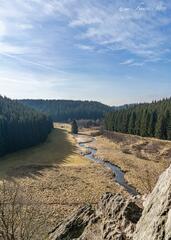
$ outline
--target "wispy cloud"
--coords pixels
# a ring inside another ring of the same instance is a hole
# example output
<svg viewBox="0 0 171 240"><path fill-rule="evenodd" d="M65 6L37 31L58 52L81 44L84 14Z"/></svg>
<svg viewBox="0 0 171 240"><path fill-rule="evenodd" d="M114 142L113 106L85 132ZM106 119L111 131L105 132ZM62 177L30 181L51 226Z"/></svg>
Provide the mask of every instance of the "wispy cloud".
<svg viewBox="0 0 171 240"><path fill-rule="evenodd" d="M165 47L164 45L170 41L170 35L163 34L161 28L167 25L171 22L169 16L165 15L164 13L170 10L168 4L161 1L156 3L154 0L141 2L134 1L130 2L124 1L116 1L112 3L104 5L102 1L85 1L87 2L79 1L74 1L68 2L64 1L59 12L67 17L69 22L69 26L76 28L84 27L79 36L81 40L88 39L102 47L112 46L113 50L123 49L124 50L145 58L153 59L157 56L161 56ZM68 6L70 9L70 14L68 14ZM58 12L58 8L55 10Z"/></svg>
<svg viewBox="0 0 171 240"><path fill-rule="evenodd" d="M0 70L0 93L4 95L8 95L9 97L16 98L23 98L21 97L29 98L31 93L31 96L37 98L41 98L42 94L43 93L45 97L50 98L54 97L55 96L56 88L58 88L66 85L67 80L68 82L67 76L63 75L65 74L60 74L56 75L52 74L45 75L42 73L34 73L27 71L28 72L24 71L8 70L3 69L5 70Z"/></svg>
<svg viewBox="0 0 171 240"><path fill-rule="evenodd" d="M138 61L134 59L130 59L126 60L120 63L120 65L124 65L132 67L133 66L138 66L136 67L140 66L139 67L144 65L145 63L145 61Z"/></svg>
<svg viewBox="0 0 171 240"><path fill-rule="evenodd" d="M94 46L81 44L78 44L76 45L79 49L91 51L95 50Z"/></svg>
<svg viewBox="0 0 171 240"><path fill-rule="evenodd" d="M2 56L16 60L21 63L23 64L24 63L28 65L31 65L36 66L42 69L47 70L55 70L55 72L57 72L64 73L64 72L60 70L55 68L55 67L45 64L41 63L42 62L37 62L29 60L26 59L21 56L16 55L18 56L15 55L18 54L17 48L16 50L15 47L13 52L13 48L12 46L12 51L10 51L10 53L2 52L0 52L0 56L1 54ZM7 52L9 52L10 49L11 48L7 48ZM13 54L14 53L16 54Z"/></svg>
<svg viewBox="0 0 171 240"><path fill-rule="evenodd" d="M170 28L171 22L170 13L171 9L170 0L145 0L143 1L131 0L132 1L122 0L109 1L103 0L17 0L0 0L0 61L1 69L6 68L5 73L0 72L0 90L6 89L5 92L10 92L11 97L14 90L17 97L17 92L22 93L24 88L25 96L29 94L34 91L30 84L36 87L42 82L40 94L44 96L47 88L48 96L58 93L62 97L59 87L60 78L66 87L65 89L69 96L76 96L79 93L91 92L93 96L97 86L99 81L103 82L101 94L106 80L110 83L106 85L116 83L111 92L111 96L113 96L113 89L122 82L122 75L125 70L134 72L136 80L138 74L137 67L143 67L138 69L143 74L147 73L145 67L153 65L169 63L171 47L171 32ZM88 79L95 83L93 88L93 84L87 84ZM100 80L99 76L104 76L104 80ZM163 75L167 74L167 71L162 71ZM22 77L19 73L19 70L23 73ZM74 92L70 95L71 88ZM74 79L77 79L77 87ZM78 89L75 93L73 88ZM28 94L25 90L30 89ZM6 74L11 71L11 75Z"/></svg>
<svg viewBox="0 0 171 240"><path fill-rule="evenodd" d="M134 59L129 59L127 60L126 60L120 63L122 65L129 65L134 63Z"/></svg>
<svg viewBox="0 0 171 240"><path fill-rule="evenodd" d="M4 36L6 32L5 24L1 21L0 22L0 37Z"/></svg>
<svg viewBox="0 0 171 240"><path fill-rule="evenodd" d="M31 24L27 23L23 24L21 23L20 25L20 23L16 25L16 27L22 30L29 30L34 28L35 27Z"/></svg>
<svg viewBox="0 0 171 240"><path fill-rule="evenodd" d="M134 62L129 65L131 66L136 66L139 67L137 66L141 67L144 66L145 62Z"/></svg>
<svg viewBox="0 0 171 240"><path fill-rule="evenodd" d="M105 48L111 51L116 51L120 50L127 51L138 56L148 59L153 59L163 55L165 50L165 46L169 44L171 38L171 34L163 34L162 28L171 23L171 20L166 11L170 11L170 6L168 1L161 1L157 2L154 0L145 1L141 2L133 0L133 1L118 1L104 3L104 1L90 0L85 1L81 0L65 0L61 1L57 0L32 0L28 1L16 0L2 0L0 4L0 36L5 36L12 37L20 40L20 44L22 44L23 34L29 30L31 35L35 34L34 28L52 19L57 22L63 18L69 23L66 27L80 30L75 33L75 42L80 49L91 50L94 44L98 45L98 50ZM84 44L84 40L88 40L90 41L89 45ZM48 36L44 36L44 41L49 40ZM37 29L36 35L42 30ZM28 43L31 52L32 45ZM44 51L43 46L40 50Z"/></svg>
<svg viewBox="0 0 171 240"><path fill-rule="evenodd" d="M26 53L24 54L28 53L28 49L25 47L15 46L17 45L1 42L0 43L0 54L7 54L18 55L22 54Z"/></svg>

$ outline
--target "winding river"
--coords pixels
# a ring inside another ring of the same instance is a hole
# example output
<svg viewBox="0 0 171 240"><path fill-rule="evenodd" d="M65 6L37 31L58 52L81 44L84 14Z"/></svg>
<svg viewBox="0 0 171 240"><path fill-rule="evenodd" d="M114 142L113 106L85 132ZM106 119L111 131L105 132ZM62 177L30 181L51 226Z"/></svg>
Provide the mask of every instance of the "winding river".
<svg viewBox="0 0 171 240"><path fill-rule="evenodd" d="M86 146L86 143L79 143L80 146L85 148L88 152L88 154L83 155L88 159L96 162L103 165L107 168L111 170L114 174L114 181L116 182L123 187L124 187L127 192L134 196L137 196L139 194L136 189L128 184L124 177L125 173L117 166L109 162L107 162L101 159L95 157L95 155L97 151L95 149Z"/></svg>

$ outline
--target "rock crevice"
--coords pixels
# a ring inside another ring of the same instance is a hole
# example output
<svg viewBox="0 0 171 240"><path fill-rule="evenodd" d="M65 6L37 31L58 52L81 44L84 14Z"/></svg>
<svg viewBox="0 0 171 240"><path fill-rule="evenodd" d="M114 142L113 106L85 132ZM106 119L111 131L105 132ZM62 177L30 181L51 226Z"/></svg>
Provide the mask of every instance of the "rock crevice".
<svg viewBox="0 0 171 240"><path fill-rule="evenodd" d="M141 216L142 209L137 206L134 199L132 198L126 200L119 194L105 193L98 204L94 209L92 206L86 206L79 209L71 216L62 223L60 224L50 233L49 238L51 240L70 240L74 239L83 240L107 240L118 239L116 240L132 239L132 235L135 229L136 224Z"/></svg>

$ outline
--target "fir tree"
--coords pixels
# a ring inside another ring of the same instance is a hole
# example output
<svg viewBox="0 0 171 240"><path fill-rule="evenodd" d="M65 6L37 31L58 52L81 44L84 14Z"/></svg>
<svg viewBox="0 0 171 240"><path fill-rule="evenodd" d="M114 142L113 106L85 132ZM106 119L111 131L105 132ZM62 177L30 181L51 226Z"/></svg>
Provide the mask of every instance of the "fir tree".
<svg viewBox="0 0 171 240"><path fill-rule="evenodd" d="M157 112L155 111L153 111L150 116L149 124L148 133L149 136L154 137L155 135L155 131L157 120Z"/></svg>
<svg viewBox="0 0 171 240"><path fill-rule="evenodd" d="M4 98L0 96L0 156L4 155L4 154L16 151L25 148L32 146L45 141L53 126L51 119L47 116L32 109L21 104L16 101L8 99L9 98Z"/></svg>
<svg viewBox="0 0 171 240"><path fill-rule="evenodd" d="M132 112L130 118L129 122L128 131L130 134L134 134L135 133L135 129L136 117L136 113L134 112Z"/></svg>
<svg viewBox="0 0 171 240"><path fill-rule="evenodd" d="M166 124L166 119L164 115L160 115L159 118L159 119L156 126L156 132L155 136L158 138L163 139L167 139L167 135Z"/></svg>
<svg viewBox="0 0 171 240"><path fill-rule="evenodd" d="M109 113L106 115L105 120L106 129L112 131L117 131L125 133L136 134L145 137L155 137L168 140L171 140L171 98L169 99L164 99L159 101L155 101L150 104L144 103L146 104L142 104L130 105L123 109L119 109Z"/></svg>
<svg viewBox="0 0 171 240"><path fill-rule="evenodd" d="M74 134L78 134L78 126L76 121L75 119L72 123L71 130L72 133Z"/></svg>
<svg viewBox="0 0 171 240"><path fill-rule="evenodd" d="M86 119L86 120L90 119L93 120L102 119L106 113L110 111L110 107L101 103L93 101L83 101L63 100L20 100L20 103L21 102L27 106L31 107L37 110L47 114L52 118L54 122L70 122L74 120L74 119L79 120Z"/></svg>
<svg viewBox="0 0 171 240"><path fill-rule="evenodd" d="M167 134L167 139L170 140L171 140L171 113L168 109L166 112L166 126L167 130L166 128Z"/></svg>

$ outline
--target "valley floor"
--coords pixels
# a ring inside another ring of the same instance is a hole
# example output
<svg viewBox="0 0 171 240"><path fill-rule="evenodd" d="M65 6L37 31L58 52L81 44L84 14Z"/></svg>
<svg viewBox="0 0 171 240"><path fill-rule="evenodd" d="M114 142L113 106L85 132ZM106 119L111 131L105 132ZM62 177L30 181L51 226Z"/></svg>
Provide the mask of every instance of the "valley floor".
<svg viewBox="0 0 171 240"><path fill-rule="evenodd" d="M171 161L171 141L164 141L156 139L148 138L144 138L137 136L119 133L112 133L112 139L102 136L97 136L93 142L92 140L93 130L82 129L81 133L78 137L78 141L85 139L85 141L90 141L87 145L97 150L96 157L110 162L120 167L125 173L125 178L129 184L133 186L137 189L139 193L144 194L151 192L158 178L163 171L170 165Z"/></svg>
<svg viewBox="0 0 171 240"><path fill-rule="evenodd" d="M32 196L33 201L39 206L43 215L52 213L48 221L47 228L43 230L46 234L50 230L61 220L67 216L75 209L86 203L96 204L104 192L121 192L125 195L128 195L118 184L114 182L113 174L103 166L87 159L79 153L83 150L78 145L74 136L70 135L68 125L56 124L54 129L45 143L35 147L12 154L6 156L0 159L0 178L3 182L4 178L19 183L26 196ZM109 161L119 166L125 173L126 180L132 185L137 188L140 193L146 193L150 191L159 175L170 163L171 142L166 142L158 140L153 140L133 137L134 140L129 140L130 136L126 136L126 140L116 141L117 135L115 140L111 141L102 136L97 136L95 141L91 143L92 139L92 129L84 130L78 136L79 140L90 141L89 145L97 149L97 156L101 158Z"/></svg>
<svg viewBox="0 0 171 240"><path fill-rule="evenodd" d="M79 150L76 144L75 138L64 128L59 125L55 125L55 129L54 129L45 143L38 146L9 155L0 159L0 176L1 180L6 179L19 183L26 196L32 196L32 200L39 206L43 215L53 213L52 217L48 219L49 223L46 230L44 229L46 233L55 226L57 222L64 218L76 208L86 203L96 204L103 193L107 191L114 192L120 192L122 191L117 184L113 181L113 177L111 173L100 165L92 162L88 160L79 154Z"/></svg>

